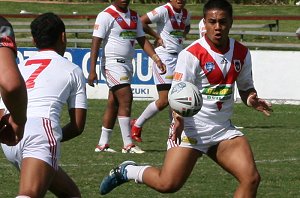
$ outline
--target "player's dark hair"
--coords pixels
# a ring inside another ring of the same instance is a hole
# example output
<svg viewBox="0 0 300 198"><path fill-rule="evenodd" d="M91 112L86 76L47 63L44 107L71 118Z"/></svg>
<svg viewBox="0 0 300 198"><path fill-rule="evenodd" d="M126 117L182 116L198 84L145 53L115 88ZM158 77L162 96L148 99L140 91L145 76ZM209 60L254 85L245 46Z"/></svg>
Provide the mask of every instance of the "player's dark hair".
<svg viewBox="0 0 300 198"><path fill-rule="evenodd" d="M59 38L62 32L65 32L65 26L63 22L56 14L49 12L50 13L45 13L40 15L32 21L31 26L30 24L31 32L32 36L35 42L37 48L40 49L52 47L57 41Z"/></svg>
<svg viewBox="0 0 300 198"><path fill-rule="evenodd" d="M228 13L231 18L233 16L233 12L232 5L226 0L210 0L204 5L203 9L203 13L204 19L208 10L217 9L223 10L224 11Z"/></svg>

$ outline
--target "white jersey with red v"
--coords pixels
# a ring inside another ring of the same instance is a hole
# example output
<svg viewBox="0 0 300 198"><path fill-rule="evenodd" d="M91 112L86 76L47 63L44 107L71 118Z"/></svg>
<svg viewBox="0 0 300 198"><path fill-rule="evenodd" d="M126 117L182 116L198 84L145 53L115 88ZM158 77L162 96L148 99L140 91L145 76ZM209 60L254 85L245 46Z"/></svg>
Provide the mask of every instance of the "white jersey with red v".
<svg viewBox="0 0 300 198"><path fill-rule="evenodd" d="M232 106L234 102L234 93L235 81L239 89L246 90L253 87L251 58L249 50L241 44L233 39L229 40L228 50L224 53L222 53L216 49L206 41L206 38L202 38L192 44L188 47L180 54L175 71L174 80L177 81L184 80L191 81L197 85L202 94L204 102L201 110L198 114L203 117L211 118L212 116L215 121L220 122L229 119L232 113Z"/></svg>
<svg viewBox="0 0 300 198"><path fill-rule="evenodd" d="M188 13L186 9L182 9L182 15L180 21L179 19L180 23L178 25L178 23L173 10L169 5L165 5L166 10L167 9L170 21L172 26L174 30L182 30L184 31L186 26L185 22L187 18Z"/></svg>
<svg viewBox="0 0 300 198"><path fill-rule="evenodd" d="M102 60L108 60L112 61L116 59L122 59L131 60L134 55L134 47L136 39L145 35L143 29L142 24L136 12L132 10L128 10L124 12L118 9L112 4L103 11L99 13L96 19L93 34L94 37L103 38L102 46L103 46Z"/></svg>

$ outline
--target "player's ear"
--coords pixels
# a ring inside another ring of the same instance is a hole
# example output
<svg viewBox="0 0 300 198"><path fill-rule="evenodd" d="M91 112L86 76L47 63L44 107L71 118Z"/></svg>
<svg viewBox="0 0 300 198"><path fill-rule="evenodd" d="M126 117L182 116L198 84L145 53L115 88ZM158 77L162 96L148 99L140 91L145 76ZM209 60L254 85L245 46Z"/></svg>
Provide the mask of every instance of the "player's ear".
<svg viewBox="0 0 300 198"><path fill-rule="evenodd" d="M61 42L65 44L66 44L67 41L66 36L66 32L62 32L61 35Z"/></svg>
<svg viewBox="0 0 300 198"><path fill-rule="evenodd" d="M32 38L32 43L35 47L36 45L36 43L34 38Z"/></svg>

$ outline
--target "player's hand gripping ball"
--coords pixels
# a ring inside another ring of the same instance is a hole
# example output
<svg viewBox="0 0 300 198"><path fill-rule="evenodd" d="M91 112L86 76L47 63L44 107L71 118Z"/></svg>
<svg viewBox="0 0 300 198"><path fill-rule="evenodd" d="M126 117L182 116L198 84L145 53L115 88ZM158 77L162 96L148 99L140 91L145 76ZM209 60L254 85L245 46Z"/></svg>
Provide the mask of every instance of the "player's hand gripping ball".
<svg viewBox="0 0 300 198"><path fill-rule="evenodd" d="M0 122L0 142L8 145L11 146L15 145L16 140L16 136L13 130L11 125L8 122L9 116L11 115L7 114L3 116L2 115Z"/></svg>
<svg viewBox="0 0 300 198"><path fill-rule="evenodd" d="M180 82L173 84L169 92L168 97L169 104L172 109L178 114L184 117L190 117L196 114L200 111L201 108L203 103L203 99L201 94L198 88L193 84L189 82L183 81L184 82Z"/></svg>

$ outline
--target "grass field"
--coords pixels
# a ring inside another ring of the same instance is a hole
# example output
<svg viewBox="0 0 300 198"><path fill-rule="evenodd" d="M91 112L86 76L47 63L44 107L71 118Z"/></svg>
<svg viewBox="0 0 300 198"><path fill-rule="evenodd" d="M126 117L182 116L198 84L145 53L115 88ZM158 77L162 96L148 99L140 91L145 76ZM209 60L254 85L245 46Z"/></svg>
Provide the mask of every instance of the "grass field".
<svg viewBox="0 0 300 198"><path fill-rule="evenodd" d="M249 139L253 149L258 168L262 177L261 183L257 197L262 198L295 198L300 197L300 125L299 121L300 115L300 106L288 105L273 105L274 113L268 118L257 112L238 103L235 107L235 113L232 120L236 125L244 127L243 131ZM145 124L143 134L144 142L139 145L147 152L144 154L122 154L120 151L122 146L120 133L118 124L116 124L111 144L111 147L120 152L114 154L108 153L95 153L94 148L98 141L100 133L101 119L105 104L105 100L89 100L89 108L87 122L84 133L80 136L68 142L63 143L61 165L74 179L81 190L83 198L90 198L101 197L98 191L99 183L103 177L114 166L125 160L133 160L141 164L148 164L160 166L164 157L166 146L166 141L168 130L168 115L166 110L162 112ZM148 197L154 198L165 197L217 198L232 197L237 182L231 176L221 169L208 158L205 156L200 158L191 176L181 190L174 194L163 195L158 193L144 185L137 185L132 182L127 183L113 191L105 197L115 197L122 198L137 197L135 198ZM18 187L18 173L5 159L2 152L0 152L0 198L13 197L16 195ZM134 101L132 117L137 117L149 102ZM62 122L66 122L66 112L63 113ZM50 198L55 197L49 192L46 197Z"/></svg>

